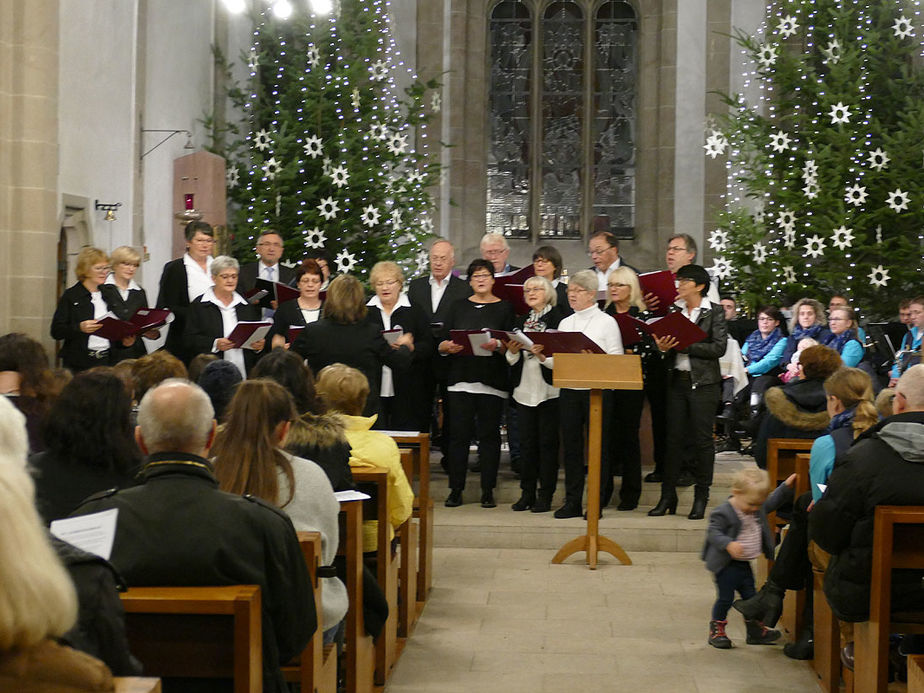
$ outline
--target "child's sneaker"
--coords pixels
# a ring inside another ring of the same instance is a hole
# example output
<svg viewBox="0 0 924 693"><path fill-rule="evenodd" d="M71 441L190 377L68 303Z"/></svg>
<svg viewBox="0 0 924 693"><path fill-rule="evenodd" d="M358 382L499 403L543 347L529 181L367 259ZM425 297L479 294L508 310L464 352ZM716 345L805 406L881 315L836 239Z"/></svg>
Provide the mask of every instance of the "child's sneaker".
<svg viewBox="0 0 924 693"><path fill-rule="evenodd" d="M755 620L745 620L747 636L746 639L747 644L767 645L772 644L778 640L781 636L780 631L768 628L761 622Z"/></svg>
<svg viewBox="0 0 924 693"><path fill-rule="evenodd" d="M732 648L733 644L727 636L725 630L727 624L727 620L712 620L710 623L710 628L708 640L708 644L719 649L728 649Z"/></svg>

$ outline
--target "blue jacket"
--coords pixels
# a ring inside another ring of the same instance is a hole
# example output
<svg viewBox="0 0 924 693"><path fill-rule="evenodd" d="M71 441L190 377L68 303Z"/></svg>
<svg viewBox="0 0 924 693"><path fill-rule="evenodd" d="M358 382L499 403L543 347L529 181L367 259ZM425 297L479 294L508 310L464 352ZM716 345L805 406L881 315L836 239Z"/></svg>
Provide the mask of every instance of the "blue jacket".
<svg viewBox="0 0 924 693"><path fill-rule="evenodd" d="M710 513L706 539L700 557L705 561L707 569L715 573L723 569L733 560L726 548L729 543L736 540L741 529L741 523L736 512L728 500ZM767 558L772 558L775 544L767 519L767 514L774 511L786 502L793 499L793 489L782 482L770 495L758 511L762 537L762 549Z"/></svg>

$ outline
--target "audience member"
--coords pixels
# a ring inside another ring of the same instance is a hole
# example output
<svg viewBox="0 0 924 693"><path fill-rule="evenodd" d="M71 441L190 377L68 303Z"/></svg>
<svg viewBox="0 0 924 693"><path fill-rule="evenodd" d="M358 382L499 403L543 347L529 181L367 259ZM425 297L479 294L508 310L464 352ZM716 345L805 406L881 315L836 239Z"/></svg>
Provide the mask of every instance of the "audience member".
<svg viewBox="0 0 924 693"><path fill-rule="evenodd" d="M913 325L913 321L911 311L912 298L904 298L900 300L898 308L898 322L905 325L910 329Z"/></svg>
<svg viewBox="0 0 924 693"><path fill-rule="evenodd" d="M185 332L189 307L191 303L213 285L211 266L215 240L213 227L204 221L192 221L185 226L186 253L180 258L167 262L163 269L159 284L159 292L156 304L158 308L168 308L174 313L174 321L169 325L165 345L167 350L186 364L194 354L187 355Z"/></svg>
<svg viewBox="0 0 924 693"><path fill-rule="evenodd" d="M216 360L206 365L196 383L206 392L212 404L216 420L220 422L224 420L224 413L243 377L237 367L231 363L220 359Z"/></svg>
<svg viewBox="0 0 924 693"><path fill-rule="evenodd" d="M186 367L181 360L168 351L164 350L158 350L137 360L132 371L136 384L135 399L140 402L146 392L165 380L172 378L186 379L189 375Z"/></svg>
<svg viewBox="0 0 924 693"><path fill-rule="evenodd" d="M132 486L141 462L141 455L135 442L131 422L131 400L121 380L113 374L84 372L77 375L63 390L52 406L43 428L47 449L43 452L32 456L29 461L34 473L38 509L46 523L67 516L87 497L102 490Z"/></svg>
<svg viewBox="0 0 924 693"><path fill-rule="evenodd" d="M296 299L284 302L276 310L273 316L274 323L269 335L273 348L291 346L290 329L301 328L320 319L323 302L320 296L324 275L317 261L310 259L303 261L299 266L295 276L295 284L300 293Z"/></svg>
<svg viewBox="0 0 924 693"><path fill-rule="evenodd" d="M823 306L816 299L802 298L795 303L792 309L793 316L789 329L790 333L782 347L777 346L780 351L780 362L785 365L790 363L793 354L797 351L799 342L807 337L816 340L819 344L823 344L829 339L830 333L826 326L827 322ZM770 354L774 354L775 349Z"/></svg>
<svg viewBox="0 0 924 693"><path fill-rule="evenodd" d="M53 400L59 392L53 373L49 367L48 355L39 342L21 333L10 333L0 337L0 391L25 417L28 431L30 452L36 453L45 450L45 444L41 434L41 424Z"/></svg>
<svg viewBox="0 0 924 693"><path fill-rule="evenodd" d="M857 366L864 356L863 346L859 340L857 331L858 327L853 309L846 305L836 305L830 309L828 319L830 335L824 344L832 348L839 353L844 365L851 368Z"/></svg>
<svg viewBox="0 0 924 693"><path fill-rule="evenodd" d="M924 336L924 296L919 296L910 300L908 309L911 325L909 332L903 338L894 364L890 373L891 378L888 386L893 387L902 373L911 366L921 362L922 340Z"/></svg>
<svg viewBox="0 0 924 693"><path fill-rule="evenodd" d="M207 365L220 359L215 353L201 353L193 357L190 361L188 367L188 379L192 382L198 383L200 376Z"/></svg>
<svg viewBox="0 0 924 693"><path fill-rule="evenodd" d="M739 315L736 300L733 296L727 295L722 297L720 302L725 313L725 317L729 335L738 342L738 345L743 348L746 339L754 330L758 328L757 321L750 319L743 315Z"/></svg>
<svg viewBox="0 0 924 693"><path fill-rule="evenodd" d="M252 494L280 508L288 515L297 531L317 531L321 533L322 547L321 565L330 566L336 557L339 540L339 505L325 472L315 463L283 451L281 446L297 413L292 398L281 385L270 379L255 379L243 383L237 388L228 411L226 421L219 429L213 449L215 475L221 489L234 494ZM325 643L333 642L349 607L345 584L337 577L321 578Z"/></svg>
<svg viewBox="0 0 924 693"><path fill-rule="evenodd" d="M141 256L136 249L129 246L121 246L112 251L110 258L111 272L104 283L99 287L104 299L113 314L121 320L130 320L139 309L147 309L149 305L145 291L133 279L141 261ZM113 351L110 361L113 365L126 359L143 357L147 352L143 339L138 335L112 345ZM145 332L143 336L153 340L159 338L160 330L153 328Z"/></svg>
<svg viewBox="0 0 924 693"><path fill-rule="evenodd" d="M254 496L239 497L219 490L207 456L214 440L216 425L207 395L197 385L173 378L150 390L141 401L136 436L140 449L148 455L139 486L121 491L107 491L92 497L75 512L80 515L115 508L120 508L111 561L131 586L174 586L248 584L259 585L262 605L264 690L281 693L288 690L279 667L301 652L317 626L308 572L291 522L282 511Z"/></svg>

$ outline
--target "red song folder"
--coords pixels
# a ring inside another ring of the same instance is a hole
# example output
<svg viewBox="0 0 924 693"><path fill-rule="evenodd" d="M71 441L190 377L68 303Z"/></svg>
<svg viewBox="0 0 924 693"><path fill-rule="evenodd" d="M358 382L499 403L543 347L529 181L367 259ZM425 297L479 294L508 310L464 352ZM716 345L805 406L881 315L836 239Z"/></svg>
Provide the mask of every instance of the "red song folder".
<svg viewBox="0 0 924 693"><path fill-rule="evenodd" d="M677 298L676 284L674 277L671 272L665 270L640 274L638 277L643 297L647 293L655 294L659 301L658 307L654 312L659 315L665 315L671 306Z"/></svg>
<svg viewBox="0 0 924 693"><path fill-rule="evenodd" d="M234 343L235 348L243 348L247 347L251 344L264 338L273 324L271 321L239 321L227 338Z"/></svg>
<svg viewBox="0 0 924 693"><path fill-rule="evenodd" d="M570 332L547 331L543 332L525 332L526 336L536 344L540 344L544 347L543 354L552 355L556 353L580 353L587 350L593 353L604 354L604 350L582 332Z"/></svg>
<svg viewBox="0 0 924 693"><path fill-rule="evenodd" d="M707 337L707 333L692 322L680 312L674 312L645 324L644 330L657 337L674 336L679 342L675 349L682 350L694 343L701 341Z"/></svg>
<svg viewBox="0 0 924 693"><path fill-rule="evenodd" d="M277 306L287 301L297 298L300 295L298 290L283 283L270 281L266 279L257 278L253 289L248 292L245 297L251 304L258 305L266 309L272 309L271 301L277 301Z"/></svg>

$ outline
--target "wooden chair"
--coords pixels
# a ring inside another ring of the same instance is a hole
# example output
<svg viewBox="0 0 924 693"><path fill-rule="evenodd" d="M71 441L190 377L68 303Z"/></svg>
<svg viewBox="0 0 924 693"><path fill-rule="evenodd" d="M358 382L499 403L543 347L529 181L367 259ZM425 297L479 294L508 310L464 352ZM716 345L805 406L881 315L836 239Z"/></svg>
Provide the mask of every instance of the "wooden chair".
<svg viewBox="0 0 924 693"><path fill-rule="evenodd" d="M410 450L412 454L412 473L407 474L409 481L415 489L414 517L419 521L419 551L417 575L417 588L418 616L426 602L432 585L432 570L434 506L430 491L430 439L428 433L414 432L392 432L391 436L400 448Z"/></svg>
<svg viewBox="0 0 924 693"><path fill-rule="evenodd" d="M388 473L386 469L378 468L357 468L352 469L354 481L358 489L370 495L370 500L365 501L364 510L368 508L377 521L378 526L376 546L376 578L387 599L389 612L382 631L375 642L375 683L380 686L384 684L396 660L398 611L398 556L391 551L390 524L388 509Z"/></svg>
<svg viewBox="0 0 924 693"><path fill-rule="evenodd" d="M887 690L889 633L924 633L924 612L892 613L891 572L899 569L924 570L924 506L878 506L875 511L869 621L854 625L855 689L864 693L883 693Z"/></svg>
<svg viewBox="0 0 924 693"><path fill-rule="evenodd" d="M403 524L397 532L400 550L400 561L398 575L398 637L406 639L410 636L420 615L418 608L417 591L419 548L419 518L413 517L409 521ZM400 449L401 460L407 479L413 478L413 466L414 452L409 449Z"/></svg>
<svg viewBox="0 0 924 693"><path fill-rule="evenodd" d="M374 649L371 637L365 633L363 605L363 574L364 570L362 536L362 501L341 501L340 520L340 540L337 555L344 555L346 567L345 582L349 598L349 606L346 619L344 654L345 684L347 693L373 693Z"/></svg>
<svg viewBox="0 0 924 693"><path fill-rule="evenodd" d="M261 597L259 587L252 584L215 587L139 587L130 589L120 595L126 616L126 630L132 653L143 663L146 674L161 677L215 678L233 678L235 693L262 692L262 638Z"/></svg>
<svg viewBox="0 0 924 693"><path fill-rule="evenodd" d="M317 630L300 656L290 664L282 668L286 681L298 683L303 693L337 693L337 650L334 644L323 646L323 630L334 624L324 624L322 617L322 583L318 576L318 569L322 562L322 541L320 532L297 531L301 549L307 565L312 585L318 622Z"/></svg>
<svg viewBox="0 0 924 693"><path fill-rule="evenodd" d="M807 591L803 590L787 590L784 597L783 610L780 620L781 627L791 635L793 639L797 639L801 633L805 625L804 615L807 597ZM806 453L798 453L795 458L795 472L797 476L794 486L794 498L797 498L809 490L810 483L809 470L810 455Z"/></svg>

